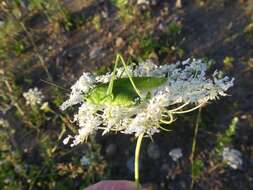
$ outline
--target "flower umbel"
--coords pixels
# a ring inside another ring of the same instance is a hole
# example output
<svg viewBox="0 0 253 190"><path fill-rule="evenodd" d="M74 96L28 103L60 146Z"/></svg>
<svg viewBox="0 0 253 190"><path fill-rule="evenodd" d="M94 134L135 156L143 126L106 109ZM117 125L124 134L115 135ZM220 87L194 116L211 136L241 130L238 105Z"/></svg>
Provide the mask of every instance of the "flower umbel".
<svg viewBox="0 0 253 190"><path fill-rule="evenodd" d="M71 147L85 141L89 135L93 134L98 130L103 130L103 134L113 131L139 136L143 134L150 137L161 130L166 130L160 124L169 124L173 122L177 114L186 113L194 110L213 100L217 99L221 96L227 96L226 92L233 84L234 79L230 79L222 76L220 72L216 71L210 76L206 75L207 69L206 62L200 59L188 59L184 61L173 64L169 64L158 66L150 61L142 62L138 64L133 64L128 68L124 67L116 68L112 73L96 76L89 73L84 73L81 77L71 88L72 91L68 100L61 105L61 109L64 110L69 107L76 104L80 105L78 113L74 116L74 120L79 126L78 134L74 136L68 136L64 141L66 144L70 139L72 140Z"/></svg>
<svg viewBox="0 0 253 190"><path fill-rule="evenodd" d="M32 106L40 105L41 104L44 97L44 96L40 90L36 87L31 89L30 89L26 92L23 93L23 95L26 101L26 104Z"/></svg>
<svg viewBox="0 0 253 190"><path fill-rule="evenodd" d="M227 148L224 148L222 155L223 157L223 161L231 167L231 168L236 169L237 169L241 168L243 163L242 156L241 152L235 149L226 147Z"/></svg>
<svg viewBox="0 0 253 190"><path fill-rule="evenodd" d="M169 156L173 159L172 160L176 162L177 161L183 156L182 150L179 148L175 148L173 149L169 152Z"/></svg>

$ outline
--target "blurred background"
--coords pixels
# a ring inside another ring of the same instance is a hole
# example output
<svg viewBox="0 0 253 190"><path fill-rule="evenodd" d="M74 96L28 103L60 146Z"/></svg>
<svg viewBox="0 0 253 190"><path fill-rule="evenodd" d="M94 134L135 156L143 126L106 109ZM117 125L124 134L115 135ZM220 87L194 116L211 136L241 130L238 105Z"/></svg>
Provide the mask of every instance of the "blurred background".
<svg viewBox="0 0 253 190"><path fill-rule="evenodd" d="M63 112L59 110L59 106L69 95L69 88L80 76L85 71L104 73L112 69L116 53L122 53L126 59L152 59L156 64L171 63L192 57L208 59L212 67L223 70L229 77L235 77L235 84L227 96L202 109L179 118L171 127L172 131L154 136L153 141L145 138L141 154L141 181L151 189L170 189L174 190L189 189L238 189L249 190L253 188L253 99L253 0L77 0L0 0L0 190L58 190L81 189L103 179L133 179L133 160L136 139L132 136L116 134L102 136L98 134L90 138L87 143L73 148L63 144L62 140L69 134L75 134L77 127L72 121L74 109ZM227 159L224 150L232 150Z"/></svg>

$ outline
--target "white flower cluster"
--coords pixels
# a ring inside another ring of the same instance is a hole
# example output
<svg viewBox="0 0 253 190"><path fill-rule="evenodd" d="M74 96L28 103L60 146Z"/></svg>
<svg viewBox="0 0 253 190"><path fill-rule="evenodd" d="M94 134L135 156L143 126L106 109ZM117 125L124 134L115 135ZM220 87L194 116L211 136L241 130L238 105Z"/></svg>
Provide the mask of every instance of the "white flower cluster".
<svg viewBox="0 0 253 190"><path fill-rule="evenodd" d="M24 99L25 97L26 103L27 105L36 106L34 105L39 105L41 104L44 97L41 91L36 87L32 89L30 89L26 92L23 93Z"/></svg>
<svg viewBox="0 0 253 190"><path fill-rule="evenodd" d="M147 0L138 0L137 3L137 5L149 4L149 1Z"/></svg>
<svg viewBox="0 0 253 190"><path fill-rule="evenodd" d="M6 128L10 127L9 122L6 120L2 118L0 118L0 127Z"/></svg>
<svg viewBox="0 0 253 190"><path fill-rule="evenodd" d="M227 148L224 148L222 155L223 157L223 161L231 167L231 168L236 169L237 169L241 168L243 163L242 156L241 152L235 149L226 147Z"/></svg>
<svg viewBox="0 0 253 190"><path fill-rule="evenodd" d="M171 157L173 161L177 162L183 155L182 150L179 148L175 148L173 149L169 152L169 156Z"/></svg>
<svg viewBox="0 0 253 190"><path fill-rule="evenodd" d="M1 29L4 25L4 21L1 21L0 19L0 27Z"/></svg>
<svg viewBox="0 0 253 190"><path fill-rule="evenodd" d="M163 129L161 123L169 124L174 121L174 116L177 114L186 113L198 108L209 101L216 99L220 96L225 96L227 91L233 84L234 79L230 79L222 76L220 72L216 71L209 77L206 76L207 66L203 60L188 59L180 63L157 66L150 61L143 62L129 67L128 72L131 76L135 77L164 78L166 82L163 84L154 88L148 92L151 98L145 98L141 97L141 101L132 106L100 104L94 104L86 102L84 96L101 83L108 83L113 73L108 73L104 75L96 76L86 73L84 73L78 81L71 87L72 91L68 100L62 104L61 109L64 110L68 107L77 104L81 104L78 112L73 119L80 127L76 136L69 136L63 141L66 145L70 139L73 139L71 146L81 143L87 139L89 135L95 133L98 129L102 129L104 134L110 131L117 131L128 134L134 134L137 136L144 134L151 136ZM116 69L116 79L127 77L127 71L123 68Z"/></svg>
<svg viewBox="0 0 253 190"><path fill-rule="evenodd" d="M80 160L81 165L84 166L88 166L90 163L91 162L89 158L85 156L83 156Z"/></svg>
<svg viewBox="0 0 253 190"><path fill-rule="evenodd" d="M60 109L64 110L69 107L76 104L81 103L83 98L82 97L83 94L88 92L92 87L94 82L95 82L95 78L89 73L87 73L85 72L79 79L71 88L72 91L68 100L63 103L60 108Z"/></svg>

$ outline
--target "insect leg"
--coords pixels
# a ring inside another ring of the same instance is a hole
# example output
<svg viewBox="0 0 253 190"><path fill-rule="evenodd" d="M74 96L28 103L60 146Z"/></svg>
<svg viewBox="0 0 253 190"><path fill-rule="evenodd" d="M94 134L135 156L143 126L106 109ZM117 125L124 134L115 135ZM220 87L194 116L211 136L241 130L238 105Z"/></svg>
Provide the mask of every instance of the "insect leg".
<svg viewBox="0 0 253 190"><path fill-rule="evenodd" d="M119 58L121 61L127 74L132 85L134 89L140 98L142 97L140 92L136 86L130 74L127 66L123 58L120 54L116 55L120 57Z"/></svg>
<svg viewBox="0 0 253 190"><path fill-rule="evenodd" d="M119 54L117 54L114 67L111 79L110 80L109 85L107 89L107 93L105 94L109 95L113 97L112 91L113 89L114 80L115 80L116 71L118 64L118 63L120 59L119 58Z"/></svg>
<svg viewBox="0 0 253 190"><path fill-rule="evenodd" d="M121 78L125 71L125 67L121 73L120 72L119 78ZM130 58L129 60L128 58L126 66L127 64L128 66L130 62Z"/></svg>

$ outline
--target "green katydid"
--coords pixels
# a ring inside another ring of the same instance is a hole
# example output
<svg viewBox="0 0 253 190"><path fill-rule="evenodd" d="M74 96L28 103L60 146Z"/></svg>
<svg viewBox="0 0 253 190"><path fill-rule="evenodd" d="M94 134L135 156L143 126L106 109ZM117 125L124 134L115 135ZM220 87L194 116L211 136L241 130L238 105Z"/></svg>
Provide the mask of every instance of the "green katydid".
<svg viewBox="0 0 253 190"><path fill-rule="evenodd" d="M116 58L115 64L111 79L109 83L103 83L99 84L94 88L85 96L85 100L90 103L102 105L112 105L127 106L131 106L139 102L135 100L144 98L148 98L149 92L151 90L162 85L167 81L166 77L132 77L129 72L126 64L122 56L118 54ZM121 61L128 76L128 78L123 78L115 79L116 71L118 64ZM143 93L146 93L146 96L142 97Z"/></svg>

